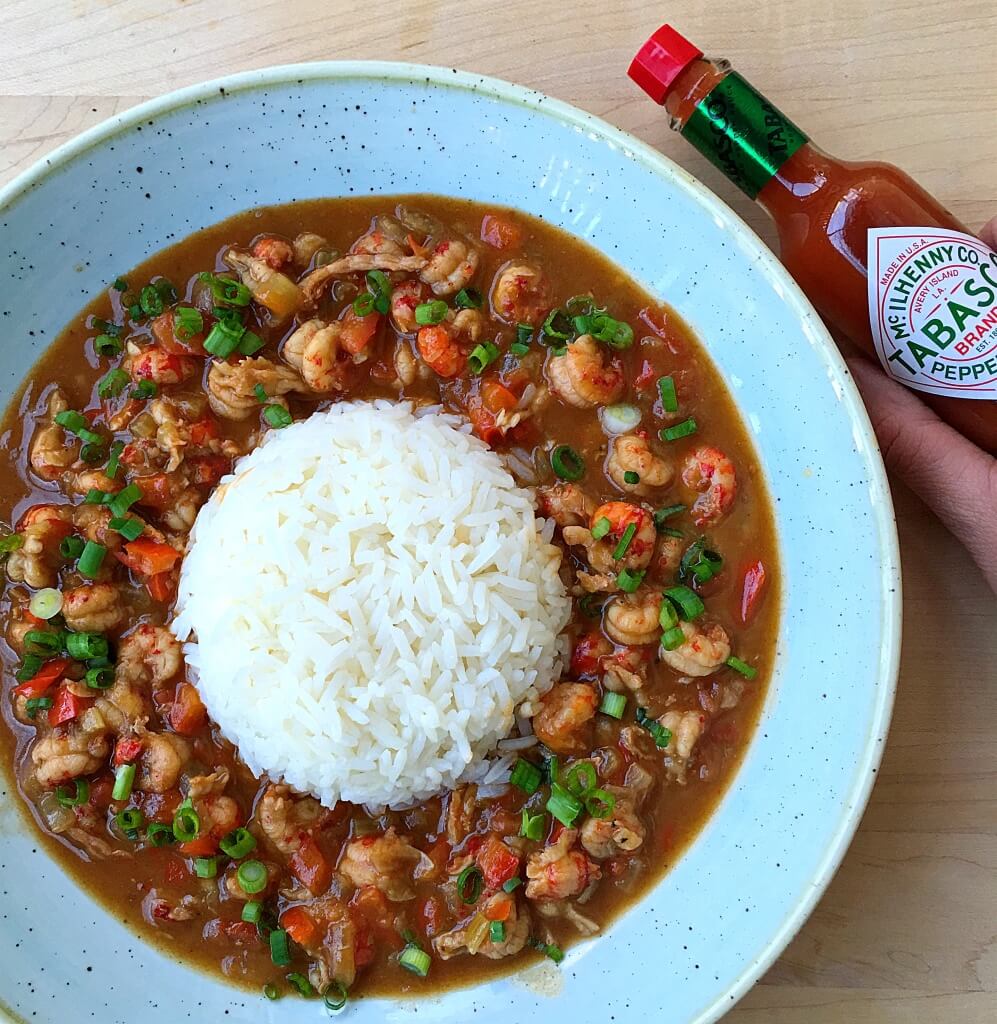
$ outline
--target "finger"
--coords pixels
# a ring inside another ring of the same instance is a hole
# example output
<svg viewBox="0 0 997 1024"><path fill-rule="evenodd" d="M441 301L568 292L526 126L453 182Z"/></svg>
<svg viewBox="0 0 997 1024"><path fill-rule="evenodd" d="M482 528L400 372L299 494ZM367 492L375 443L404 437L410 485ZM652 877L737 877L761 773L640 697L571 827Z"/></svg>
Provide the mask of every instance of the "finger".
<svg viewBox="0 0 997 1024"><path fill-rule="evenodd" d="M993 249L997 250L997 217L993 217L980 231L980 238Z"/></svg>
<svg viewBox="0 0 997 1024"><path fill-rule="evenodd" d="M887 466L922 498L967 548L988 579L992 588L997 587L997 462L945 423L908 389L887 377L875 364L863 359L850 359L848 363L865 402Z"/></svg>

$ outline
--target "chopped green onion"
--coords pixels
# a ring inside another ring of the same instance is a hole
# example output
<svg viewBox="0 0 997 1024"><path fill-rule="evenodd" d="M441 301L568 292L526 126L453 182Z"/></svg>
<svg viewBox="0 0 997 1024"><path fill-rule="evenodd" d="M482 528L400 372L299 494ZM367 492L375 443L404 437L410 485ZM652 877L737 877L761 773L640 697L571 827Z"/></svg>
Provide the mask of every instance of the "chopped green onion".
<svg viewBox="0 0 997 1024"><path fill-rule="evenodd" d="M147 400L155 397L158 393L158 386L154 381L147 379L143 379L138 381L130 393L131 398L137 400Z"/></svg>
<svg viewBox="0 0 997 1024"><path fill-rule="evenodd" d="M631 403L618 403L601 407L598 412L599 419L604 429L608 434L621 435L633 430L640 424L642 416L640 409Z"/></svg>
<svg viewBox="0 0 997 1024"><path fill-rule="evenodd" d="M400 966L421 977L427 977L432 962L429 954L415 946L409 945L402 951L398 961Z"/></svg>
<svg viewBox="0 0 997 1024"><path fill-rule="evenodd" d="M150 317L155 317L163 312L164 306L162 297L157 289L152 285L147 285L142 288L139 294L139 304L143 313Z"/></svg>
<svg viewBox="0 0 997 1024"><path fill-rule="evenodd" d="M685 643L685 634L679 625L668 629L663 634L661 640L661 646L668 651L674 650L681 646Z"/></svg>
<svg viewBox="0 0 997 1024"><path fill-rule="evenodd" d="M15 674L15 677L18 682L25 682L34 678L42 666L44 659L37 655L27 654L22 658L21 665Z"/></svg>
<svg viewBox="0 0 997 1024"><path fill-rule="evenodd" d="M660 431L659 435L662 440L673 441L689 436L695 433L697 429L697 425L695 419L691 417L683 421Z"/></svg>
<svg viewBox="0 0 997 1024"><path fill-rule="evenodd" d="M606 536L610 532L611 526L611 521L606 517L600 517L592 527L591 532L593 539L599 540Z"/></svg>
<svg viewBox="0 0 997 1024"><path fill-rule="evenodd" d="M525 808L522 811L521 820L520 835L528 839L539 841L543 838L544 826L544 814L531 815Z"/></svg>
<svg viewBox="0 0 997 1024"><path fill-rule="evenodd" d="M701 598L689 588L683 585L679 585L668 588L664 592L665 598L673 603L682 618L688 621L693 621L705 612L705 606Z"/></svg>
<svg viewBox="0 0 997 1024"><path fill-rule="evenodd" d="M138 831L144 823L144 817L142 811L137 808L129 808L118 812L115 816L115 822L119 828L130 840L135 841L138 839Z"/></svg>
<svg viewBox="0 0 997 1024"><path fill-rule="evenodd" d="M109 645L107 639L102 634L91 632L69 632L66 636L65 646L68 653L76 660L85 660L106 657L109 651Z"/></svg>
<svg viewBox="0 0 997 1024"><path fill-rule="evenodd" d="M305 976L297 972L293 972L286 975L286 979L298 993L301 997L310 998L316 994L314 988Z"/></svg>
<svg viewBox="0 0 997 1024"><path fill-rule="evenodd" d="M83 551L85 546L85 541L77 536L73 535L64 538L60 543L59 550L62 557L67 560L79 558Z"/></svg>
<svg viewBox="0 0 997 1024"><path fill-rule="evenodd" d="M483 875L480 869L473 864L465 867L457 877L457 893L462 902L469 905L476 903L481 894L483 883Z"/></svg>
<svg viewBox="0 0 997 1024"><path fill-rule="evenodd" d="M556 755L552 755L546 758L543 765L545 777L548 782L554 782L558 781L559 775L559 760Z"/></svg>
<svg viewBox="0 0 997 1024"><path fill-rule="evenodd" d="M288 426L293 422L293 418L290 412L282 406L277 404L270 404L265 407L263 411L263 417L272 428L277 429L281 429Z"/></svg>
<svg viewBox="0 0 997 1024"><path fill-rule="evenodd" d="M78 436L88 445L95 446L103 446L104 442L104 438L99 434L89 429L83 428L77 432Z"/></svg>
<svg viewBox="0 0 997 1024"><path fill-rule="evenodd" d="M110 500L114 496L109 492L105 492L96 488L92 488L88 490L84 500L84 504L98 505Z"/></svg>
<svg viewBox="0 0 997 1024"><path fill-rule="evenodd" d="M24 540L23 536L17 533L12 533L0 539L0 554L8 554L21 548L24 544Z"/></svg>
<svg viewBox="0 0 997 1024"><path fill-rule="evenodd" d="M110 520L108 524L109 528L119 533L129 542L137 539L144 531L144 524L137 519L129 518L119 518L115 517Z"/></svg>
<svg viewBox="0 0 997 1024"><path fill-rule="evenodd" d="M468 366L472 373L479 374L489 365L497 359L500 353L499 349L493 342L487 341L477 345L468 356Z"/></svg>
<svg viewBox="0 0 997 1024"><path fill-rule="evenodd" d="M344 1009L348 1001L348 989L341 983L333 980L323 992L323 1000L327 1010L331 1013L337 1013Z"/></svg>
<svg viewBox="0 0 997 1024"><path fill-rule="evenodd" d="M113 442L109 451L109 458L104 471L106 476L111 479L115 478L120 467L120 458L125 445L121 442Z"/></svg>
<svg viewBox="0 0 997 1024"><path fill-rule="evenodd" d="M97 443L87 443L82 446L79 457L85 463L92 466L100 463L104 461L106 457L106 453L103 444Z"/></svg>
<svg viewBox="0 0 997 1024"><path fill-rule="evenodd" d="M513 892L523 884L520 877L516 876L505 882L502 886L502 890L508 894Z"/></svg>
<svg viewBox="0 0 997 1024"><path fill-rule="evenodd" d="M85 676L85 681L88 688L99 690L109 689L108 688L113 685L115 676L114 670L108 666L96 666L88 669Z"/></svg>
<svg viewBox="0 0 997 1024"><path fill-rule="evenodd" d="M100 381L97 387L98 396L102 398L110 398L119 396L128 385L130 378L127 372L118 367L109 371Z"/></svg>
<svg viewBox="0 0 997 1024"><path fill-rule="evenodd" d="M26 712L29 718L35 718L38 712L50 709L53 705L53 700L49 697L40 697L36 698L31 698L27 700L25 707Z"/></svg>
<svg viewBox="0 0 997 1024"><path fill-rule="evenodd" d="M598 617L601 613L603 605L603 601L599 594L591 593L583 596L579 599L578 604L579 610L587 617L593 618Z"/></svg>
<svg viewBox="0 0 997 1024"><path fill-rule="evenodd" d="M245 330L240 339L238 346L238 352L243 355L250 356L254 354L264 347L265 343L261 337L252 331Z"/></svg>
<svg viewBox="0 0 997 1024"><path fill-rule="evenodd" d="M542 774L539 768L523 758L519 758L511 773L510 783L528 794L536 792L542 782Z"/></svg>
<svg viewBox="0 0 997 1024"><path fill-rule="evenodd" d="M570 827L577 819L583 808L582 802L557 782L551 784L551 793L546 804L546 809L559 821L566 826Z"/></svg>
<svg viewBox="0 0 997 1024"><path fill-rule="evenodd" d="M30 647L30 653L48 655L62 650L63 642L61 633L54 633L37 630L31 630L24 634L24 643Z"/></svg>
<svg viewBox="0 0 997 1024"><path fill-rule="evenodd" d="M489 930L491 943L501 943L505 941L506 935L505 924L501 921L491 921Z"/></svg>
<svg viewBox="0 0 997 1024"><path fill-rule="evenodd" d="M123 326L103 319L98 317L93 317L89 325L90 329L94 330L101 333L105 333L115 338L119 337L123 331Z"/></svg>
<svg viewBox="0 0 997 1024"><path fill-rule="evenodd" d="M72 781L72 789L68 786L60 786L55 789L55 796L57 801L63 808L71 808L82 805L89 800L90 792L89 780L83 778L77 778Z"/></svg>
<svg viewBox="0 0 997 1024"><path fill-rule="evenodd" d="M234 306L247 306L253 297L250 289L241 283L231 278L218 276L209 272L204 272L198 275L199 280L209 285L214 301Z"/></svg>
<svg viewBox="0 0 997 1024"><path fill-rule="evenodd" d="M533 326L527 323L518 323L516 327L516 343L523 345L528 347L533 337Z"/></svg>
<svg viewBox="0 0 997 1024"><path fill-rule="evenodd" d="M632 345L634 337L633 329L627 323L614 319L604 312L587 318L586 328L584 332L615 349L626 349Z"/></svg>
<svg viewBox="0 0 997 1024"><path fill-rule="evenodd" d="M142 498L142 489L135 484L130 484L115 495L107 503L113 517L122 518L131 506Z"/></svg>
<svg viewBox="0 0 997 1024"><path fill-rule="evenodd" d="M515 342L510 345L509 351L516 356L521 356L525 355L529 352L530 346L527 344Z"/></svg>
<svg viewBox="0 0 997 1024"><path fill-rule="evenodd" d="M736 656L732 655L725 661L725 664L749 680L753 680L757 675L757 669Z"/></svg>
<svg viewBox="0 0 997 1024"><path fill-rule="evenodd" d="M382 271L377 269L367 272L366 279L367 285L374 298L374 309L381 314L388 314L390 307L390 300L393 289L389 277Z"/></svg>
<svg viewBox="0 0 997 1024"><path fill-rule="evenodd" d="M572 336L571 322L561 309L555 308L550 312L543 325L543 334L547 337L559 340L567 340Z"/></svg>
<svg viewBox="0 0 997 1024"><path fill-rule="evenodd" d="M97 355L102 357L113 358L120 354L123 350L123 344L119 339L108 334L99 334L94 339L94 349Z"/></svg>
<svg viewBox="0 0 997 1024"><path fill-rule="evenodd" d="M617 575L617 585L619 589L625 593L634 593L640 586L646 574L646 570L636 570L624 569Z"/></svg>
<svg viewBox="0 0 997 1024"><path fill-rule="evenodd" d="M637 524L632 522L626 527L612 555L613 560L619 560L624 557L637 531Z"/></svg>
<svg viewBox="0 0 997 1024"><path fill-rule="evenodd" d="M268 874L266 867L259 860L248 860L241 863L238 868L236 875L238 883L245 893L252 895L260 892L267 886Z"/></svg>
<svg viewBox="0 0 997 1024"><path fill-rule="evenodd" d="M132 763L126 763L118 766L115 770L115 781L112 793L112 799L116 801L127 800L131 794L136 773L136 766Z"/></svg>
<svg viewBox="0 0 997 1024"><path fill-rule="evenodd" d="M369 292L366 291L359 294L354 300L352 306L354 314L359 317L364 317L369 315L375 311L375 296Z"/></svg>
<svg viewBox="0 0 997 1024"><path fill-rule="evenodd" d="M658 619L660 627L665 631L672 629L678 625L679 617L674 604L670 601L663 598L660 606Z"/></svg>
<svg viewBox="0 0 997 1024"><path fill-rule="evenodd" d="M663 408L665 412L670 413L676 412L678 408L678 402L676 388L674 380L672 376L668 375L658 379L658 388Z"/></svg>
<svg viewBox="0 0 997 1024"><path fill-rule="evenodd" d="M111 287L115 290L121 292L127 291L128 287L127 281L121 277L116 278Z"/></svg>
<svg viewBox="0 0 997 1024"><path fill-rule="evenodd" d="M589 316L596 312L605 312L601 309L596 310L594 297L590 293L574 295L568 299L565 304L565 309L570 316Z"/></svg>
<svg viewBox="0 0 997 1024"><path fill-rule="evenodd" d="M146 840L154 847L162 847L173 843L176 839L172 830L169 826L162 823L154 822L148 826L146 833Z"/></svg>
<svg viewBox="0 0 997 1024"><path fill-rule="evenodd" d="M241 914L241 919L246 922L256 924L261 920L263 909L263 905L261 901L252 900L246 902L243 906Z"/></svg>
<svg viewBox="0 0 997 1024"><path fill-rule="evenodd" d="M639 484L640 480L639 474L633 471L624 471L624 482L630 486Z"/></svg>
<svg viewBox="0 0 997 1024"><path fill-rule="evenodd" d="M284 929L277 928L270 932L269 940L271 959L274 964L280 966L285 966L291 963L291 957L289 948L288 935Z"/></svg>
<svg viewBox="0 0 997 1024"><path fill-rule="evenodd" d="M589 815L600 820L608 818L614 809L616 800L613 795L600 788L595 788L584 797L585 809Z"/></svg>
<svg viewBox="0 0 997 1024"><path fill-rule="evenodd" d="M647 730L653 738L657 748L667 748L672 738L672 732L650 716L645 708L638 707L635 714L635 719L638 725Z"/></svg>
<svg viewBox="0 0 997 1024"><path fill-rule="evenodd" d="M264 995L268 1000L275 1001L280 998L280 993L276 985L270 982L264 984L262 990Z"/></svg>
<svg viewBox="0 0 997 1024"><path fill-rule="evenodd" d="M572 765L565 774L564 781L564 788L573 796L584 799L587 794L596 788L598 780L594 766L588 760Z"/></svg>
<svg viewBox="0 0 997 1024"><path fill-rule="evenodd" d="M556 964L560 964L564 958L564 954L560 947L552 942L548 944L541 944L540 949L550 959Z"/></svg>
<svg viewBox="0 0 997 1024"><path fill-rule="evenodd" d="M218 320L212 327L204 342L204 350L220 359L228 358L238 347L246 328L227 320Z"/></svg>
<svg viewBox="0 0 997 1024"><path fill-rule="evenodd" d="M182 340L188 340L203 331L203 317L199 309L188 307L178 307L174 310L173 319L174 333Z"/></svg>
<svg viewBox="0 0 997 1024"><path fill-rule="evenodd" d="M201 822L200 818L193 806L191 801L188 797L178 807L173 819L172 831L176 839L181 842L191 842L199 836Z"/></svg>
<svg viewBox="0 0 997 1024"><path fill-rule="evenodd" d="M598 710L603 713L615 719L622 719L627 702L627 698L623 694L612 692L608 692L604 694L603 699Z"/></svg>
<svg viewBox="0 0 997 1024"><path fill-rule="evenodd" d="M98 573L105 557L107 549L102 545L88 540L85 545L77 564L77 569L80 574L90 579L94 579Z"/></svg>
<svg viewBox="0 0 997 1024"><path fill-rule="evenodd" d="M706 582L720 573L723 565L723 559L721 555L705 547L705 537L700 537L684 552L679 565L678 577L682 582L692 579L694 583L701 584Z"/></svg>
<svg viewBox="0 0 997 1024"><path fill-rule="evenodd" d="M682 504L677 504L668 506L653 512L653 519L656 529L660 532L665 532L666 527L665 522L669 518L686 510L686 506Z"/></svg>
<svg viewBox="0 0 997 1024"><path fill-rule="evenodd" d="M445 300L435 299L427 302L418 304L415 308L414 315L416 323L420 325L437 325L447 318L448 308Z"/></svg>
<svg viewBox="0 0 997 1024"><path fill-rule="evenodd" d="M472 287L473 288L464 288L459 291L454 298L454 303L457 308L462 309L477 309L481 307L483 303L483 297L480 291Z"/></svg>
<svg viewBox="0 0 997 1024"><path fill-rule="evenodd" d="M256 838L244 827L238 827L229 833L219 841L219 846L223 853L236 860L243 858L256 847Z"/></svg>
<svg viewBox="0 0 997 1024"><path fill-rule="evenodd" d="M194 859L195 877L208 879L216 877L218 869L218 857L198 857Z"/></svg>
<svg viewBox="0 0 997 1024"><path fill-rule="evenodd" d="M576 481L584 475L585 469L584 461L577 451L567 445L559 445L552 450L550 458L552 469L559 478L569 481Z"/></svg>
<svg viewBox="0 0 997 1024"><path fill-rule="evenodd" d="M245 319L246 311L242 309L236 309L225 306L212 306L212 315L219 321L223 322L234 331L245 331Z"/></svg>
<svg viewBox="0 0 997 1024"><path fill-rule="evenodd" d="M152 286L156 291L165 305L169 305L175 302L177 298L177 291L175 287L169 279L162 277L152 283Z"/></svg>
<svg viewBox="0 0 997 1024"><path fill-rule="evenodd" d="M48 620L52 618L61 611L63 604L63 596L61 592L53 588L43 588L34 594L29 603L29 612L37 618Z"/></svg>
<svg viewBox="0 0 997 1024"><path fill-rule="evenodd" d="M72 434L78 434L80 430L87 428L89 421L80 413L74 410L66 410L56 414L54 418L54 422Z"/></svg>

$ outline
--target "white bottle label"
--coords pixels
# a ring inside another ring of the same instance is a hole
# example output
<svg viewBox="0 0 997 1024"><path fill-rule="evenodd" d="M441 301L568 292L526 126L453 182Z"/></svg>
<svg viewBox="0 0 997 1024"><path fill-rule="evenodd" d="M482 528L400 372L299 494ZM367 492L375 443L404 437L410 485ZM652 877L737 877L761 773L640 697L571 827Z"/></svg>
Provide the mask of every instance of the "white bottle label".
<svg viewBox="0 0 997 1024"><path fill-rule="evenodd" d="M879 358L888 375L913 389L938 395L997 400L997 254L977 238L959 232L939 228L895 227L868 230L868 286L872 333Z"/></svg>

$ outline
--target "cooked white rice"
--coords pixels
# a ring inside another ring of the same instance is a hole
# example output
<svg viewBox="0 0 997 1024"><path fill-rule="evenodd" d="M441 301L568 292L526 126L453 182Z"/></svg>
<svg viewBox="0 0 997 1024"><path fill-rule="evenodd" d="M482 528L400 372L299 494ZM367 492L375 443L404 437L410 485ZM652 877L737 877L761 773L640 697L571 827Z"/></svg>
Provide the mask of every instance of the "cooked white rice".
<svg viewBox="0 0 997 1024"><path fill-rule="evenodd" d="M208 711L254 772L281 779L331 805L338 800L401 807L471 777L488 785L506 779L514 754L500 750L498 760L484 759L512 729L515 709L546 691L561 672L562 632L571 608L559 577L560 551L550 543L551 525L535 518L531 493L516 486L499 457L466 431L454 416L415 413L408 403L342 403L282 430L272 430L259 448L241 460L198 515L181 575L174 629Z"/></svg>

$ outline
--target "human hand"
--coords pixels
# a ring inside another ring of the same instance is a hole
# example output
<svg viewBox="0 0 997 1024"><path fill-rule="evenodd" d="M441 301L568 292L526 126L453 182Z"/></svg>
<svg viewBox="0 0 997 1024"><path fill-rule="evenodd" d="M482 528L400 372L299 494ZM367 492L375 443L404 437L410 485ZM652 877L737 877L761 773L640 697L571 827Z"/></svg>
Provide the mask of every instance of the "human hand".
<svg viewBox="0 0 997 1024"><path fill-rule="evenodd" d="M887 466L916 492L965 546L992 588L997 594L997 461L945 423L909 389L887 377L876 364L862 358L849 358L848 363L866 405ZM981 230L981 239L997 250L997 217Z"/></svg>

